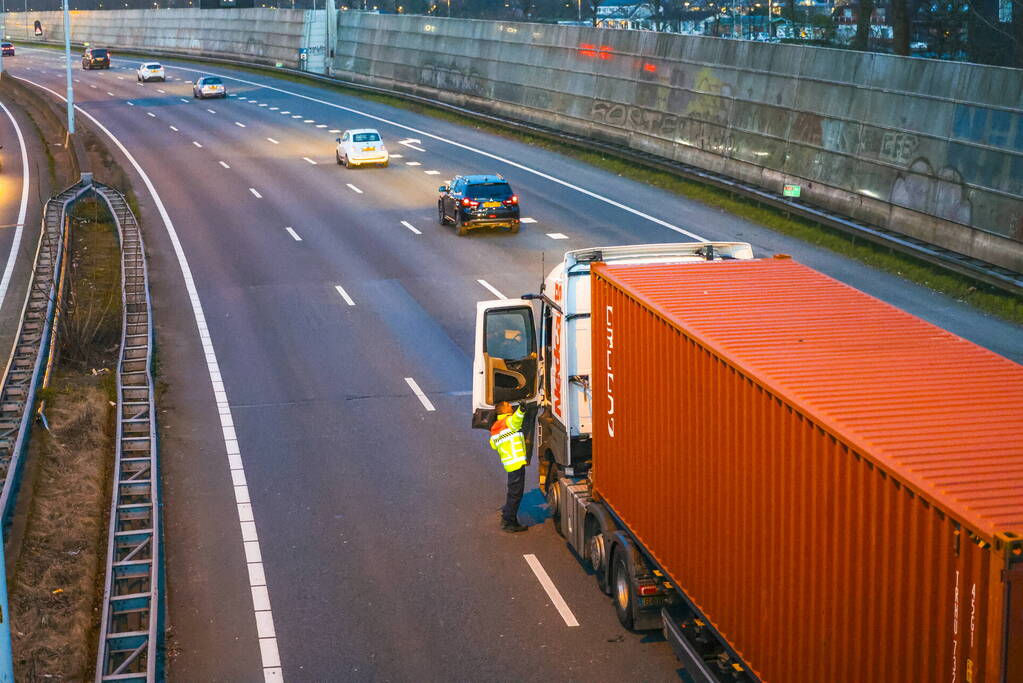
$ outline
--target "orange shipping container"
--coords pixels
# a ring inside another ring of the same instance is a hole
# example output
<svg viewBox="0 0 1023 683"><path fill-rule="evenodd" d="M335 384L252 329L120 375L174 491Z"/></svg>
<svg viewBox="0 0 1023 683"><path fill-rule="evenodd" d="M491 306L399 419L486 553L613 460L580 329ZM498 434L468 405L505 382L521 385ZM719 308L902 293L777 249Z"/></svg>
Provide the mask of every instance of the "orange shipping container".
<svg viewBox="0 0 1023 683"><path fill-rule="evenodd" d="M1023 668L1023 367L788 259L671 265L594 265L592 294L594 439L593 488L761 679L778 683L835 682L1021 683Z"/></svg>

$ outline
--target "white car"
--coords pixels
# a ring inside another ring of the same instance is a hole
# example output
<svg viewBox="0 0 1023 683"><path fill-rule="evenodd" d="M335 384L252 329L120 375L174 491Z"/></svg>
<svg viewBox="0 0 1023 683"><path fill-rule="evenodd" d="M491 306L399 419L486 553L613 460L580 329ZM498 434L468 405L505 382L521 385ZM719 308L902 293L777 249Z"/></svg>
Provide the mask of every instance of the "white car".
<svg viewBox="0 0 1023 683"><path fill-rule="evenodd" d="M193 87L193 98L204 99L208 97L218 97L227 98L227 93L226 88L221 78L213 76L204 76L195 81Z"/></svg>
<svg viewBox="0 0 1023 683"><path fill-rule="evenodd" d="M166 79L164 68L161 64L154 62L144 63L137 69L137 81L144 82L154 80L165 81Z"/></svg>
<svg viewBox="0 0 1023 683"><path fill-rule="evenodd" d="M370 164L378 164L385 167L389 164L389 155L378 131L374 129L348 129L337 140L336 155L337 163L349 167Z"/></svg>

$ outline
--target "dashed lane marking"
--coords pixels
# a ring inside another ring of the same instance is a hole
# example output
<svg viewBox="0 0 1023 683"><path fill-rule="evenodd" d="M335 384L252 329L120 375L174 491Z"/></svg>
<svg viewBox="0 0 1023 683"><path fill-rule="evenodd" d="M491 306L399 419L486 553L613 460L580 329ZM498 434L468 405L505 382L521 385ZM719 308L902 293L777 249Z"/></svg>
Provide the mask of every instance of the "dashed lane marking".
<svg viewBox="0 0 1023 683"><path fill-rule="evenodd" d="M524 217L526 218L521 218L521 223L528 224L532 224L537 222L536 219L529 217Z"/></svg>
<svg viewBox="0 0 1023 683"><path fill-rule="evenodd" d="M569 239L568 235L558 232L553 233L547 233L548 237L554 240L562 240Z"/></svg>
<svg viewBox="0 0 1023 683"><path fill-rule="evenodd" d="M405 162L405 165L414 167L416 166L420 166L421 164L420 162L414 161L408 161L410 162Z"/></svg>
<svg viewBox="0 0 1023 683"><path fill-rule="evenodd" d="M543 588L568 627L578 627L579 623L551 579L534 554L525 554L524 557L527 563L530 567Z"/></svg>
<svg viewBox="0 0 1023 683"><path fill-rule="evenodd" d="M194 141L193 139L192 144L198 148L202 148L203 146L202 144L197 141Z"/></svg>
<svg viewBox="0 0 1023 683"><path fill-rule="evenodd" d="M230 167L226 162L222 161L218 161L219 165L226 169L230 169Z"/></svg>
<svg viewBox="0 0 1023 683"><path fill-rule="evenodd" d="M262 196L255 188L254 188L249 187L249 190L252 195L261 200Z"/></svg>
<svg viewBox="0 0 1023 683"><path fill-rule="evenodd" d="M305 161L312 165L317 165L317 162L307 157L302 157Z"/></svg>
<svg viewBox="0 0 1023 683"><path fill-rule="evenodd" d="M422 235L421 231L414 227L413 225L406 221L401 221L401 225L402 225L417 235Z"/></svg>
<svg viewBox="0 0 1023 683"><path fill-rule="evenodd" d="M347 187L351 189L353 191L359 194L363 193L364 192L353 184L349 183L346 183Z"/></svg>
<svg viewBox="0 0 1023 683"><path fill-rule="evenodd" d="M147 115L151 117L156 118L156 114L152 112L147 112Z"/></svg>
<svg viewBox="0 0 1023 683"><path fill-rule="evenodd" d="M244 128L246 127L246 125L240 122L235 121L234 124L239 127Z"/></svg>
<svg viewBox="0 0 1023 683"><path fill-rule="evenodd" d="M178 132L179 130L178 128L172 125L170 125L169 128L173 131Z"/></svg>
<svg viewBox="0 0 1023 683"><path fill-rule="evenodd" d="M496 296L500 299L507 299L508 297L506 296L485 280L481 279L478 279L477 282Z"/></svg>
<svg viewBox="0 0 1023 683"><path fill-rule="evenodd" d="M289 234L295 241L302 241L302 239L292 227L286 227L285 229Z"/></svg>
<svg viewBox="0 0 1023 683"><path fill-rule="evenodd" d="M280 144L278 143L280 142L275 139L268 137L265 139L273 144Z"/></svg>
<svg viewBox="0 0 1023 683"><path fill-rule="evenodd" d="M427 411L435 411L435 407L419 386L414 379L410 377L406 377L405 380L408 385Z"/></svg>
<svg viewBox="0 0 1023 683"><path fill-rule="evenodd" d="M338 293L345 301L349 306L355 306L355 302L349 295L341 285L335 285L335 288Z"/></svg>
<svg viewBox="0 0 1023 683"><path fill-rule="evenodd" d="M427 175L436 175L440 174L440 171L436 170L428 170L423 172Z"/></svg>

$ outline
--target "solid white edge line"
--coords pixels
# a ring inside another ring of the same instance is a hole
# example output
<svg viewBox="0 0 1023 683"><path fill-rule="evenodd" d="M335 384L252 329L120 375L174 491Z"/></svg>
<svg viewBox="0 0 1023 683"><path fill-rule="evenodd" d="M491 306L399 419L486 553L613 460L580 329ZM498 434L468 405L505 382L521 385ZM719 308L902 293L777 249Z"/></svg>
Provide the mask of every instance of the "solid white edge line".
<svg viewBox="0 0 1023 683"><path fill-rule="evenodd" d="M12 241L11 248L0 283L0 306L2 306L8 290L22 239L23 227L26 219L29 196L30 174L28 156L25 141L21 130L14 116L1 101L0 106L10 120L14 128L21 152L22 166L22 190L17 223Z"/></svg>
<svg viewBox="0 0 1023 683"><path fill-rule="evenodd" d="M285 229L291 236L295 241L302 241L302 239L292 227L286 227Z"/></svg>
<svg viewBox="0 0 1023 683"><path fill-rule="evenodd" d="M486 281L482 279L478 279L477 282L496 296L500 299L507 299L508 297L506 296Z"/></svg>
<svg viewBox="0 0 1023 683"><path fill-rule="evenodd" d="M421 235L423 233L407 221L401 221L401 225L402 225L417 235Z"/></svg>
<svg viewBox="0 0 1023 683"><path fill-rule="evenodd" d="M406 382L427 411L435 411L435 407L413 378L409 377L404 377Z"/></svg>
<svg viewBox="0 0 1023 683"><path fill-rule="evenodd" d="M524 558L559 613L568 627L578 627L579 623L549 576L534 554L524 554Z"/></svg>
<svg viewBox="0 0 1023 683"><path fill-rule="evenodd" d="M90 120L111 139L138 173L149 191L170 239L183 276L206 361L209 375L223 430L223 437L230 470L244 472L240 449L233 430L233 418L216 355L210 336L202 306L188 262L173 224L159 194L151 180L134 157L116 136L93 116L76 104L75 109ZM275 638L259 638L256 631L261 654L261 666L266 681L284 681ZM242 542L247 558L255 556L259 562L258 575L263 581L262 592L267 595L266 609L253 611L270 611L258 540ZM19 79L43 89L62 101L66 101L64 97L52 90L27 79ZM243 521L241 502L238 500L239 524ZM251 566L255 562L249 562L250 583L255 572ZM245 501L247 514L251 515L251 502ZM263 642L272 640L272 651ZM240 487L235 487L236 497Z"/></svg>
<svg viewBox="0 0 1023 683"><path fill-rule="evenodd" d="M356 305L353 299L349 295L344 288L340 285L335 285L335 288L338 293L345 301L349 306L354 306Z"/></svg>

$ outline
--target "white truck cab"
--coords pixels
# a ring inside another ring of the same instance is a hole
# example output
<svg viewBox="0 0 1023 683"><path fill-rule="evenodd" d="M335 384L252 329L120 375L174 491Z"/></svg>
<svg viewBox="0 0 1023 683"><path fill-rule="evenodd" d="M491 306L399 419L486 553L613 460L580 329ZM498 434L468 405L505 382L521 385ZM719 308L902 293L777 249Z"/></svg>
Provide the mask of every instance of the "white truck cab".
<svg viewBox="0 0 1023 683"><path fill-rule="evenodd" d="M752 248L747 243L687 243L620 246L570 251L547 277L540 292L515 299L478 302L473 373L473 427L488 429L493 420L493 408L498 401L535 402L537 408L526 415L536 428L526 446L532 456L532 443L540 460L540 483L553 507L557 502L557 488L550 485L558 478L584 475L589 470L592 422L591 397L590 263L598 262L613 264L642 264L691 262L705 260L753 258Z"/></svg>

